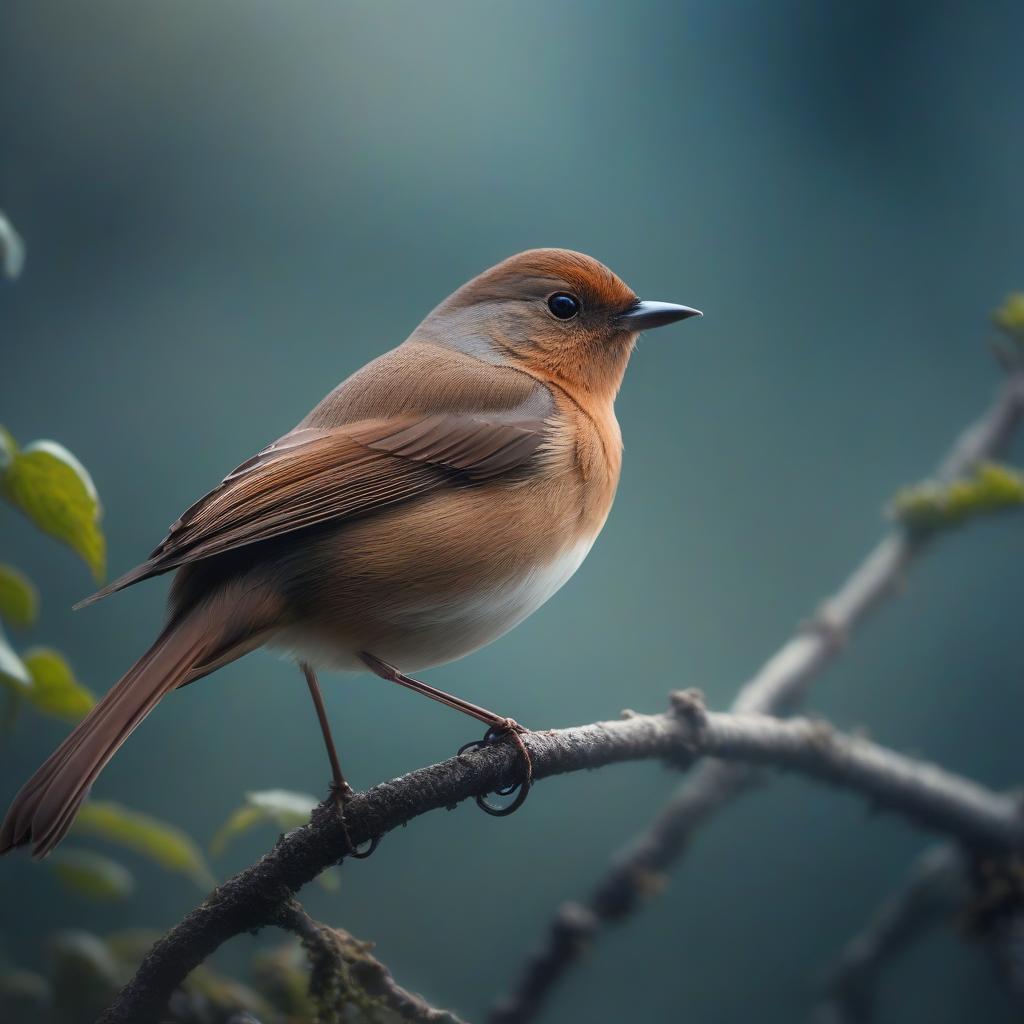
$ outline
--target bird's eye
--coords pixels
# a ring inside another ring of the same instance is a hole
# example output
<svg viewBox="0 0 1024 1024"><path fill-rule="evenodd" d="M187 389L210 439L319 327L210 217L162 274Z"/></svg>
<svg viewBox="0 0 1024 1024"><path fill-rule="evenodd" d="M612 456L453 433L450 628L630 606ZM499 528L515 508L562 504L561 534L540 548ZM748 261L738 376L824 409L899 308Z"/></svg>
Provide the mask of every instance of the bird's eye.
<svg viewBox="0 0 1024 1024"><path fill-rule="evenodd" d="M570 320L580 312L580 304L577 298L567 293L555 293L549 297L547 304L549 309L554 316L561 320Z"/></svg>

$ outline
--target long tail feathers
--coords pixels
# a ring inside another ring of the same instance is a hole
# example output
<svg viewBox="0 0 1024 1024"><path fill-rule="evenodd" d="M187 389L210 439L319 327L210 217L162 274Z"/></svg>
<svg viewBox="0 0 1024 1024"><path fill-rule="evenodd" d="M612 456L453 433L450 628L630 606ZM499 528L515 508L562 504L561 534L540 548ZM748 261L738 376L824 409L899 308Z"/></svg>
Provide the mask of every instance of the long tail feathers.
<svg viewBox="0 0 1024 1024"><path fill-rule="evenodd" d="M193 669L218 651L222 632L208 617L195 612L169 625L151 647L76 727L17 794L0 829L0 854L31 842L34 856L45 857L63 839L96 777L117 750L166 693L186 681Z"/></svg>
<svg viewBox="0 0 1024 1024"><path fill-rule="evenodd" d="M153 558L140 564L94 593L79 601L73 606L74 610L79 610L115 593L144 580L168 571L176 566L161 565L159 559Z"/></svg>

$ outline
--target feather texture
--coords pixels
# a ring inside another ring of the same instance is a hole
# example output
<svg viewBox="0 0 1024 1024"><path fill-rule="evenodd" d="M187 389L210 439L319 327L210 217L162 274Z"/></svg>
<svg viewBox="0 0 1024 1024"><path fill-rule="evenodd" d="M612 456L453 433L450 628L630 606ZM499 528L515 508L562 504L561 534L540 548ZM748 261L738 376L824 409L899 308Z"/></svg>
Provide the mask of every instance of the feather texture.
<svg viewBox="0 0 1024 1024"><path fill-rule="evenodd" d="M76 606L85 606L135 583L190 563L329 521L352 519L441 488L488 480L525 467L545 440L548 423L538 414L555 406L544 387L531 381L527 400L514 409L473 414L400 415L393 418L353 422L334 427L300 426L231 472L219 485L182 514L147 560Z"/></svg>
<svg viewBox="0 0 1024 1024"><path fill-rule="evenodd" d="M303 652L344 668L362 668L365 651L406 670L445 663L494 640L546 601L577 570L608 515L619 476L622 444L612 404L636 338L620 319L637 301L634 293L597 260L562 250L534 250L509 259L460 288L434 310L402 345L368 364L332 390L294 429L240 465L181 515L148 559L83 603L176 568L169 623L151 648L92 710L20 791L0 829L0 851L28 843L42 856L59 842L103 766L164 695L265 644ZM578 316L563 322L547 306L552 292L571 291L579 300Z"/></svg>

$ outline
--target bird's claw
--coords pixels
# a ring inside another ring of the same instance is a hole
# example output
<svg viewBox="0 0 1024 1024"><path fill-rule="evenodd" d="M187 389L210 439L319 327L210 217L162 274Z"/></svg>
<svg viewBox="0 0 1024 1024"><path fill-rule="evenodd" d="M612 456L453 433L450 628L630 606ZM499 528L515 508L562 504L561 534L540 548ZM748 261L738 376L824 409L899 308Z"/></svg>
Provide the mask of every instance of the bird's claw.
<svg viewBox="0 0 1024 1024"><path fill-rule="evenodd" d="M380 842L382 836L375 836L371 838L365 848L361 850L351 842L344 811L345 804L354 794L353 788L346 782L338 783L332 782L330 786L330 792L336 807L342 828L346 849L345 856L355 859L366 859L374 853Z"/></svg>
<svg viewBox="0 0 1024 1024"><path fill-rule="evenodd" d="M486 799L487 794L478 794L475 798L476 805L487 814L498 817L508 816L520 808L528 796L533 780L533 771L532 758L521 736L530 731L511 718L504 718L490 725L482 738L465 744L458 751L458 755L474 750L478 750L509 737L517 744L526 768L525 778L521 781L495 790L496 795L503 796L515 795L514 799L507 805L500 806L492 804Z"/></svg>

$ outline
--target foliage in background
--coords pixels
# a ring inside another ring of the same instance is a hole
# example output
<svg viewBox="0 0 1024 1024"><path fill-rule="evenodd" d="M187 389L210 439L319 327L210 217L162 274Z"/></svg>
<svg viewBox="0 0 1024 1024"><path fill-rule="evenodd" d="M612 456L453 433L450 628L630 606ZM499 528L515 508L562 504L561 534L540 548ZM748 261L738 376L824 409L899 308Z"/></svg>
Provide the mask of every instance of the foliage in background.
<svg viewBox="0 0 1024 1024"><path fill-rule="evenodd" d="M97 582L101 582L105 574L106 546L100 523L102 510L95 486L89 473L74 455L63 446L51 440L37 440L21 448L6 429L0 428L0 496L28 517L39 529L71 547L87 564Z"/></svg>
<svg viewBox="0 0 1024 1024"><path fill-rule="evenodd" d="M276 825L281 831L288 831L306 824L319 801L311 795L280 789L245 793L245 804L233 812L210 841L210 854L215 857L221 857L233 839L260 824L269 823Z"/></svg>
<svg viewBox="0 0 1024 1024"><path fill-rule="evenodd" d="M234 839L258 826L270 824L282 832L287 832L307 824L319 801L311 795L282 789L246 792L244 804L232 813L211 839L209 849L211 857L220 858ZM336 870L331 869L321 873L316 879L323 888L333 892L340 888L340 875Z"/></svg>
<svg viewBox="0 0 1024 1024"><path fill-rule="evenodd" d="M63 847L55 851L46 862L59 881L74 893L99 902L124 900L135 891L135 880L130 871L119 863L104 855L72 847Z"/></svg>
<svg viewBox="0 0 1024 1024"><path fill-rule="evenodd" d="M50 937L51 976L47 977L0 960L0 1020L6 1023L49 1021L66 1024L90 1023L128 978L157 935L147 931L118 932L104 939L84 931L63 931ZM9 431L0 425L0 499L78 555L99 584L106 575L106 542L101 526L102 508L95 484L83 464L63 446L51 440L37 440L21 448ZM38 624L41 602L38 589L24 569L0 561L0 687L7 701L3 719L9 731L23 706L74 725L97 703L93 693L78 680L68 660L53 647L35 646L17 653L3 629L26 630ZM296 942L256 955L253 990L202 966L179 994L174 1020L217 1024L241 1013L257 1014L267 1024L298 1024L315 1019L303 954ZM113 801L89 800L81 808L71 831L76 840L98 841L139 856L169 872L187 877L205 892L217 883L199 844L178 827ZM67 844L46 859L49 874L73 896L93 902L124 902L136 892L136 881L129 868L105 853ZM306 823L317 802L313 796L281 790L247 793L245 805L233 813L211 841L211 852L219 857L232 839L267 822L286 832ZM0 273L14 279L24 266L24 245L8 220L0 212ZM326 888L338 888L337 876L329 872L321 877Z"/></svg>
<svg viewBox="0 0 1024 1024"><path fill-rule="evenodd" d="M975 466L968 476L944 484L928 481L901 489L892 500L889 510L893 517L914 533L926 535L938 530L961 525L976 516L1024 507L1024 473L1004 464L988 461ZM1004 337L992 346L1000 360L1007 367L1020 364L1024 359L1024 292L1015 292L1008 295L1002 306L992 313L992 321Z"/></svg>
<svg viewBox="0 0 1024 1024"><path fill-rule="evenodd" d="M49 971L45 974L10 967L0 972L0 1017L6 1024L91 1024L130 976L159 933L144 929L129 929L101 937L81 929L56 932L49 941ZM303 953L296 941L264 951L255 957L252 985L244 985L204 965L194 971L169 1008L166 1020L178 1024L237 1024L249 1015L263 1024L313 1024L316 1012L307 994L308 974Z"/></svg>
<svg viewBox="0 0 1024 1024"><path fill-rule="evenodd" d="M21 449L8 431L0 425L0 497L28 518L37 528L71 547L87 563L96 581L102 581L105 570L105 540L100 526L101 508L94 483L85 468L67 449L53 441L36 441ZM68 663L55 649L37 648L19 657L3 631L3 622L15 629L26 629L36 624L41 603L38 590L23 569L0 562L0 681L8 691L8 720L24 700L46 713L71 721L79 721L95 702L90 692L76 680Z"/></svg>
<svg viewBox="0 0 1024 1024"><path fill-rule="evenodd" d="M92 800L83 805L77 816L70 833L75 836L99 839L122 846L146 857L169 871L183 874L191 879L204 891L217 884L198 845L182 829L112 801Z"/></svg>
<svg viewBox="0 0 1024 1024"><path fill-rule="evenodd" d="M400 1019L373 994L360 973L382 968L369 954L370 947L339 930L321 928L321 938L335 951L328 971L314 958L312 987L301 947L292 942L255 956L252 987L225 978L204 964L175 992L167 1019L190 1024L219 1024L257 1018L265 1024L347 1021L385 1022ZM104 939L86 932L67 931L51 937L52 970L49 976L14 968L0 971L0 1019L74 1024L93 1020L130 976L155 937L149 932L119 932ZM100 523L102 508L91 476L70 452L54 441L36 441L23 448L0 426L0 497L44 531L76 552L99 582L105 575L106 547ZM991 512L1024 506L1024 474L1007 466L987 461L974 467L968 476L947 484L928 482L899 491L891 505L892 515L912 533L925 535ZM198 844L176 827L109 800L85 803L72 830L77 837L110 843L145 857L168 871L184 875L206 890L217 883ZM14 709L26 705L73 724L96 703L60 652L37 646L17 654L0 628L0 677ZM70 846L58 850L47 863L54 877L76 895L98 901L127 900L135 891L135 879L126 867L102 853ZM219 857L237 837L265 824L287 831L305 825L318 801L305 794L278 789L247 793L244 804L231 814L210 842L210 855ZM32 627L39 618L39 590L21 569L0 564L0 620L16 630ZM996 348L1005 363L1024 360L1024 294L1014 294L992 318L1007 340ZM15 277L24 258L20 240L0 213L0 269ZM311 1003L310 990L317 994L320 1006Z"/></svg>

